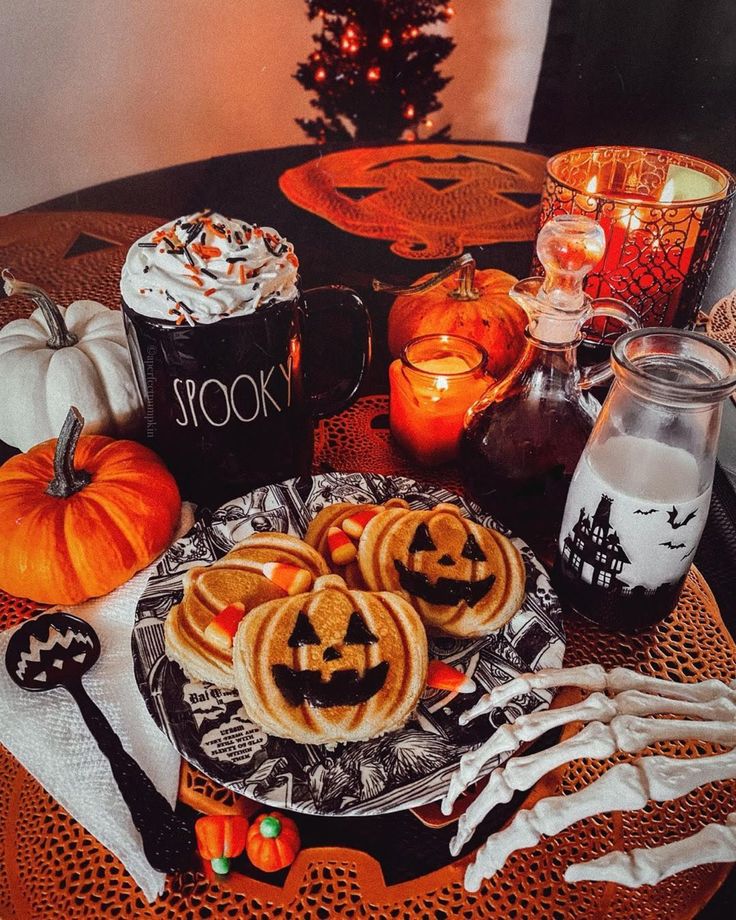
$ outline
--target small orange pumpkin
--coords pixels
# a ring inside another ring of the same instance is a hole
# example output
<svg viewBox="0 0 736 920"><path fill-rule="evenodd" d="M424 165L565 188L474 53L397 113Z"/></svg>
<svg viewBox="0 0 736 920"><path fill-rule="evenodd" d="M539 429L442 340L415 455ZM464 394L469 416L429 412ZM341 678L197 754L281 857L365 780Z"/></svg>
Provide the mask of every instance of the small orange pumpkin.
<svg viewBox="0 0 736 920"><path fill-rule="evenodd" d="M77 409L70 409L58 439L46 441L8 460L0 469L0 590L43 603L74 604L109 592L146 566L169 545L180 513L181 502L176 482L156 454L138 443L97 435L80 435L84 421Z"/></svg>
<svg viewBox="0 0 736 920"><path fill-rule="evenodd" d="M388 344L391 355L397 358L408 341L421 335L437 333L462 335L482 345L489 354L488 371L494 378L501 379L516 363L526 347L525 331L528 321L526 314L509 296L509 291L518 279L502 271L491 269L476 271L473 257L466 254L438 274L426 274L409 288L399 289L374 281L374 289L399 293L391 308L388 319Z"/></svg>
<svg viewBox="0 0 736 920"><path fill-rule="evenodd" d="M259 815L248 829L246 849L248 857L254 866L266 872L273 872L284 868L293 862L301 846L299 832L293 820L278 811Z"/></svg>
<svg viewBox="0 0 736 920"><path fill-rule="evenodd" d="M230 860L240 855L245 849L249 824L246 818L238 815L220 814L201 817L194 823L199 855L205 860L209 860L214 872L221 875L227 874L230 867Z"/></svg>

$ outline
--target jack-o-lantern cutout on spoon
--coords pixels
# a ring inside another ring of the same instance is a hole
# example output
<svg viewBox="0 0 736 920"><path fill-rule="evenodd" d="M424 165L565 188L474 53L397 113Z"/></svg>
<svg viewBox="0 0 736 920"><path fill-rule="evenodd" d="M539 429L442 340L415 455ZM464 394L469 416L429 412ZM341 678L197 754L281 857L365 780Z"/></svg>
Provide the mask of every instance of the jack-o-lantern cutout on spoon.
<svg viewBox="0 0 736 920"><path fill-rule="evenodd" d="M359 559L362 574L370 589L395 591L409 600L426 624L457 636L479 636L499 628L517 612L522 603L525 587L525 568L519 552L505 536L466 519L455 505L441 504L429 511L394 511L389 519L370 522L361 540Z"/></svg>
<svg viewBox="0 0 736 920"><path fill-rule="evenodd" d="M402 726L418 701L425 684L428 656L426 635L420 619L410 605L400 597L350 590L339 576L318 577L313 592L259 605L244 618L234 639L233 658L236 684L249 717L270 734L305 743L363 740Z"/></svg>

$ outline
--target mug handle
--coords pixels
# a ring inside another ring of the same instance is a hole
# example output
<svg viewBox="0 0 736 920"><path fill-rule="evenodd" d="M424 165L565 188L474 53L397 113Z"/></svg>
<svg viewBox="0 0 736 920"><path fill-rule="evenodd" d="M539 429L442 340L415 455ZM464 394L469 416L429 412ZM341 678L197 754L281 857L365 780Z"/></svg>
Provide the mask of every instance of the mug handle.
<svg viewBox="0 0 736 920"><path fill-rule="evenodd" d="M355 398L370 365L372 349L371 321L367 310L358 294L350 288L339 285L327 285L309 289L303 292L305 307L305 369L308 388L314 378L318 379L324 375L316 372L317 365L322 369L335 365L335 359L346 343L330 337L330 349L324 349L323 344L327 339L326 331L330 328L325 321L330 317L334 318L336 309L340 308L349 323L349 334L351 346L359 355L355 371L337 381L333 379L327 382L316 391L311 391L311 408L313 417L318 419L337 414L348 406Z"/></svg>

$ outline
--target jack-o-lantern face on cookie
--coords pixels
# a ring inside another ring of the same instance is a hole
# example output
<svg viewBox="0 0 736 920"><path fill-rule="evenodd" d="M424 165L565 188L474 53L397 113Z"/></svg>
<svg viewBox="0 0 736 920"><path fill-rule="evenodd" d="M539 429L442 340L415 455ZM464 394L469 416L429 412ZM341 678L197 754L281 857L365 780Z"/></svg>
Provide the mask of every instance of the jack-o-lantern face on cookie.
<svg viewBox="0 0 736 920"><path fill-rule="evenodd" d="M261 605L247 615L236 634L233 655L236 684L249 717L269 733L307 743L364 739L404 723L422 691L427 667L426 636L419 617L406 601L388 594L373 594L348 589L340 577L332 576L318 579L311 593Z"/></svg>
<svg viewBox="0 0 736 920"><path fill-rule="evenodd" d="M524 596L525 574L523 561L513 544L502 535L465 518L456 506L441 504L428 511L396 511L382 523L369 524L360 546L359 557L361 572L371 589L395 591L407 598L427 624L459 636L483 635L502 625L519 609Z"/></svg>
<svg viewBox="0 0 736 920"><path fill-rule="evenodd" d="M320 666L315 668L295 668L285 664L272 664L273 678L285 700L294 707L304 703L317 707L353 705L367 701L384 686L390 663L384 660L369 666L365 647L379 643L379 639L368 627L362 614L356 610L351 611L344 627L344 635L336 642L326 645L306 612L300 609L287 643L289 649L310 648L313 653L309 657ZM329 625L329 639L333 639L340 630L339 622L331 621ZM357 668L363 664L362 673Z"/></svg>
<svg viewBox="0 0 736 920"><path fill-rule="evenodd" d="M411 558L405 562L399 559L393 560L399 576L399 583L410 595L434 605L453 605L463 601L472 608L491 590L496 578L494 571L487 571L488 555L482 548L476 536L464 526L467 522L452 515L435 518L435 538L430 531L429 522L423 521L418 524L408 548L408 554Z"/></svg>

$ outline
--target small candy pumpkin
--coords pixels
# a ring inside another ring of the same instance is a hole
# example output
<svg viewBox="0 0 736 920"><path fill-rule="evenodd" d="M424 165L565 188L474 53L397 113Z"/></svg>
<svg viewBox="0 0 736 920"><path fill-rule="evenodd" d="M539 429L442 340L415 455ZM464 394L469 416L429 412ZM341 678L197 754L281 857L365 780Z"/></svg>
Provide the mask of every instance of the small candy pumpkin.
<svg viewBox="0 0 736 920"><path fill-rule="evenodd" d="M293 862L301 846L299 832L293 820L279 812L274 811L258 816L248 829L246 849L248 857L254 866L266 872L274 872L284 868Z"/></svg>
<svg viewBox="0 0 736 920"><path fill-rule="evenodd" d="M75 301L66 309L57 305L40 287L15 280L9 270L2 271L6 295L28 295L39 307L27 318L12 321L0 330L0 363L3 369L4 398L0 410L0 439L22 450L55 436L62 424L70 403L77 405L85 418L86 434L99 433L120 437L132 434L141 423L143 408L133 372L121 314L91 300Z"/></svg>
<svg viewBox="0 0 736 920"><path fill-rule="evenodd" d="M468 253L437 274L424 275L410 288L397 288L374 281L374 288L399 294L391 308L388 319L388 342L391 355L396 358L407 343L418 336L437 333L462 335L482 345L489 354L488 372L496 379L502 378L520 359L526 344L525 332L528 321L526 314L509 296L509 291L518 279L497 269L476 271L474 259Z"/></svg>
<svg viewBox="0 0 736 920"><path fill-rule="evenodd" d="M201 817L194 823L199 855L205 860L209 860L213 871L220 876L229 873L231 859L235 858L243 852L246 846L249 823L246 818L238 815L220 814Z"/></svg>
<svg viewBox="0 0 736 920"><path fill-rule="evenodd" d="M110 592L152 561L170 542L182 507L176 483L160 459L151 450L135 442L94 435L79 436L84 422L77 409L70 409L58 439L47 441L8 460L0 469L0 589L43 603L73 604Z"/></svg>

